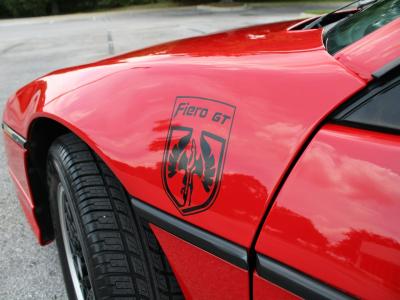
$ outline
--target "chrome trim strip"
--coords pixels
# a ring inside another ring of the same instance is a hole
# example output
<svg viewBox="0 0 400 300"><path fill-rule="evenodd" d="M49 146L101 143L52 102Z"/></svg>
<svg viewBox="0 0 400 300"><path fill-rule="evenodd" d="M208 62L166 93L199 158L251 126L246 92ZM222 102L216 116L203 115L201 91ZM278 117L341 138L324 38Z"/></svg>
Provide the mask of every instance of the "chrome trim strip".
<svg viewBox="0 0 400 300"><path fill-rule="evenodd" d="M26 149L27 144L27 140L15 131L5 123L3 122L1 126L4 132L15 142L20 146Z"/></svg>

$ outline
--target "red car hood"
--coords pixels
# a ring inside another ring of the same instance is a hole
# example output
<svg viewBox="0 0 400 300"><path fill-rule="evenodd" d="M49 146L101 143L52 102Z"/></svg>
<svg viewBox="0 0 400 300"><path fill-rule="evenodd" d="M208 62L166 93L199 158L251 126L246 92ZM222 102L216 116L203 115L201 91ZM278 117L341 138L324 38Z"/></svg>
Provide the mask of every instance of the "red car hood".
<svg viewBox="0 0 400 300"><path fill-rule="evenodd" d="M270 63L266 54L287 53L293 53L307 51L324 50L321 36L322 30L291 30L290 28L300 22L296 20L237 29L214 34L175 41L127 53L90 64L57 70L41 78L46 84L46 102L67 92L96 81L115 73L133 68L152 67L162 64L181 64L192 65L227 64L231 61L239 69L261 64L267 67ZM288 64L287 60L281 61L282 67ZM331 57L327 56L327 62L332 61ZM276 63L272 63L274 68L278 67ZM271 60L275 60L275 56L271 56ZM250 66L245 62L250 60Z"/></svg>
<svg viewBox="0 0 400 300"><path fill-rule="evenodd" d="M145 55L158 55L162 54L179 55L188 55L196 57L207 56L238 56L253 55L270 52L286 52L311 50L323 48L322 40L321 36L322 30L298 30L292 29L299 21L297 20L249 27L236 29L204 36L191 38L172 42L133 52L117 57L117 59L127 59Z"/></svg>

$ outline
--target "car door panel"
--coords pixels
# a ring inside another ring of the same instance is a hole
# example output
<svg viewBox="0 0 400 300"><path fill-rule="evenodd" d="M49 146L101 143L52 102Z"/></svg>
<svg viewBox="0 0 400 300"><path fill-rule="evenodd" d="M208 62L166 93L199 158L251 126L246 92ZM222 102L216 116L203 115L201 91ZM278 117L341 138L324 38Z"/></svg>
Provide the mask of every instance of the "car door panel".
<svg viewBox="0 0 400 300"><path fill-rule="evenodd" d="M267 218L256 246L256 252L280 262L350 295L367 299L392 299L400 297L400 228L397 223L400 211L400 136L330 124L324 126L315 136L295 166L281 190Z"/></svg>
<svg viewBox="0 0 400 300"><path fill-rule="evenodd" d="M257 274L255 272L253 275L253 299L256 300L278 299L281 300L296 300L301 298L293 294L279 286L274 284L271 282L266 280Z"/></svg>

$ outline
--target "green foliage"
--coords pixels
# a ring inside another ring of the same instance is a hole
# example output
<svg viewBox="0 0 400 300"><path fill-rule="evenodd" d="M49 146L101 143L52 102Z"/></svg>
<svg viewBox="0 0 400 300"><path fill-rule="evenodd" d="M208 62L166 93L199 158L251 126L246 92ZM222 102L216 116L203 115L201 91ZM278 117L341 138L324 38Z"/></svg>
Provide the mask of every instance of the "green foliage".
<svg viewBox="0 0 400 300"><path fill-rule="evenodd" d="M182 5L190 5L203 4L215 2L219 2L215 0L175 0L173 1Z"/></svg>
<svg viewBox="0 0 400 300"><path fill-rule="evenodd" d="M154 0L153 1L149 0L99 0L98 3L98 7L103 8L120 7L125 6L138 4L142 4L154 2L158 2Z"/></svg>
<svg viewBox="0 0 400 300"><path fill-rule="evenodd" d="M10 13L6 7L2 1L1 3L1 0L0 1L0 18L4 17L8 17L11 16Z"/></svg>
<svg viewBox="0 0 400 300"><path fill-rule="evenodd" d="M132 5L152 3L161 2L158 0L0 0L0 17L21 17L38 16L52 14L69 13L94 10L99 8L103 9L108 8L120 7Z"/></svg>
<svg viewBox="0 0 400 300"><path fill-rule="evenodd" d="M62 0L52 0L53 4L53 7L56 7L59 12L62 13L68 13L75 12L92 10L97 7L97 0L66 0L68 1Z"/></svg>
<svg viewBox="0 0 400 300"><path fill-rule="evenodd" d="M2 5L8 13L12 16L16 17L33 16L37 16L46 15L48 11L48 7L50 0L3 0L0 6L0 10Z"/></svg>

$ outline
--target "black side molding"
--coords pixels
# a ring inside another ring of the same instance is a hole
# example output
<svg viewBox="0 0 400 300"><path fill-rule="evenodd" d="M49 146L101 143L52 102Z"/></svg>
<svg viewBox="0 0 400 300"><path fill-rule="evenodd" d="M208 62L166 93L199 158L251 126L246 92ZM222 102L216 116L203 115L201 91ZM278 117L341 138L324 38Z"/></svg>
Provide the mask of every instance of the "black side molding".
<svg viewBox="0 0 400 300"><path fill-rule="evenodd" d="M139 200L131 197L131 201L133 208L138 215L149 222L182 239L232 264L245 270L249 270L249 256L246 248L226 240L209 232L192 225ZM256 271L261 277L302 298L307 299L336 299L341 300L356 299L322 282L277 261L257 253L255 256L256 264Z"/></svg>
<svg viewBox="0 0 400 300"><path fill-rule="evenodd" d="M132 198L131 201L134 209L137 214L151 223L184 240L234 265L243 269L248 270L248 254L245 248L192 225L149 205L144 203L139 200Z"/></svg>
<svg viewBox="0 0 400 300"><path fill-rule="evenodd" d="M316 279L310 277L305 274L295 270L277 261L257 253L256 260L256 270L259 275L265 279L291 292L296 295L306 299L337 299L339 300L356 299L323 283Z"/></svg>
<svg viewBox="0 0 400 300"><path fill-rule="evenodd" d="M400 58L398 58L388 63L382 67L378 70L373 73L372 76L377 79L378 79L389 73L393 71L397 68L400 67Z"/></svg>
<svg viewBox="0 0 400 300"><path fill-rule="evenodd" d="M3 122L1 126L4 132L16 143L23 148L27 149L27 140L10 127L5 123Z"/></svg>

